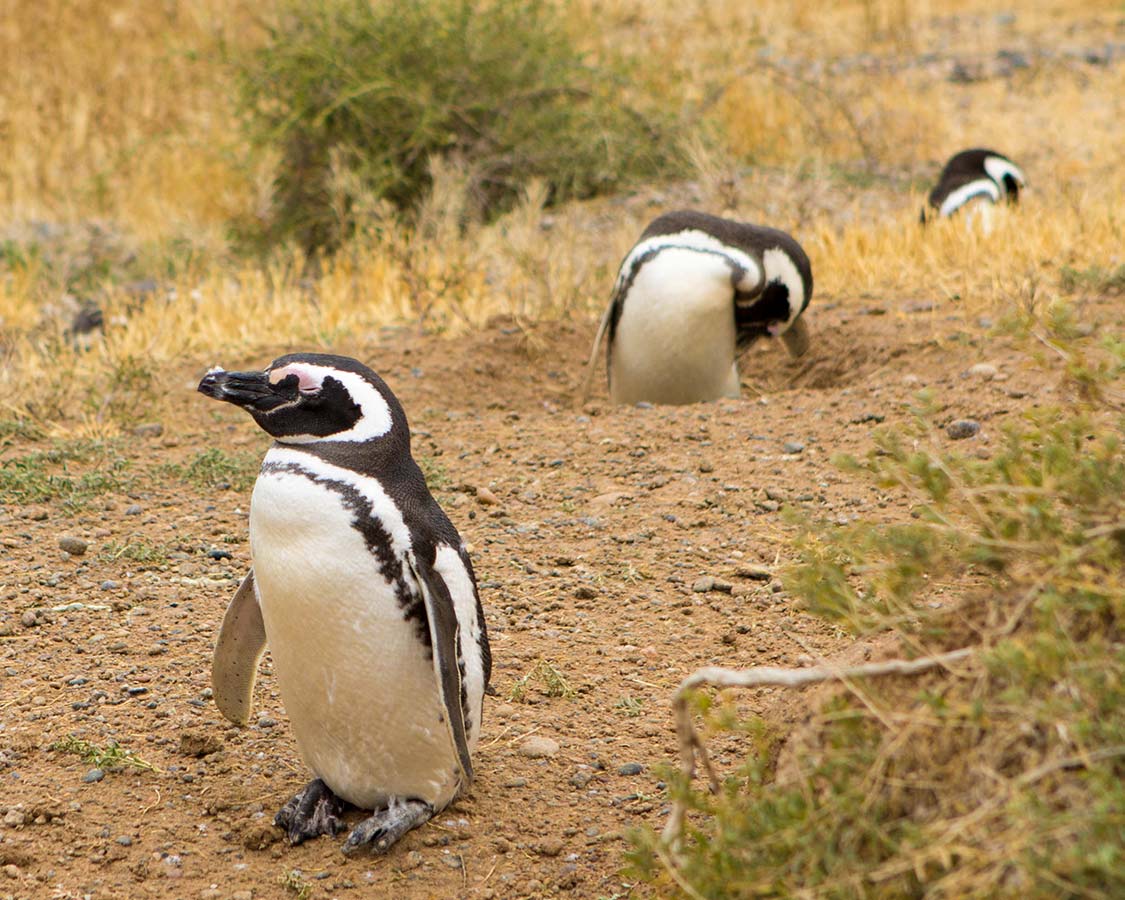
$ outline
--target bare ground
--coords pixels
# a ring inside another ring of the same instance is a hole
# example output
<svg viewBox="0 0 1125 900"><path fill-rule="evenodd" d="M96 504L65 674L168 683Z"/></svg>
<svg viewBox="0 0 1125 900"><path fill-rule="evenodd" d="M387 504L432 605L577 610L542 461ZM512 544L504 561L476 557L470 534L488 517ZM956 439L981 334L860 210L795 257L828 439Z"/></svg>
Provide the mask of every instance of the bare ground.
<svg viewBox="0 0 1125 900"><path fill-rule="evenodd" d="M472 793L382 857L344 858L331 838L290 849L270 824L274 811L307 780L265 659L250 728L225 723L209 698L210 653L224 607L250 562L246 536L249 489L201 489L168 474L167 462L187 462L202 448L261 454L267 441L248 418L190 392L206 364L259 367L271 358L201 360L165 388L183 399L158 436L134 436L121 446L134 481L75 514L59 503L0 507L0 897L209 898L331 897L612 897L637 893L622 873L628 828L662 824L666 811L659 769L676 761L669 700L678 681L702 664L800 666L865 648L802 609L770 572L792 557L785 505L831 521L902 518L910 500L834 469L832 455L869 449L874 428L906 420L918 389L933 387L942 410L933 422L975 418L982 431L961 446L988 455L1002 423L1032 405L1055 402L1058 385L1008 339L906 299L862 309L824 303L809 310L815 341L807 361L790 363L779 346L754 347L745 362L745 399L681 408L612 408L600 388L583 408L574 401L593 327L499 322L473 336L449 341L396 328L339 350L361 356L383 374L404 403L414 430L414 449L433 474L437 494L473 550L496 662ZM124 769L87 783L92 764L51 746L71 735L104 746L112 739L157 769ZM808 695L764 688L746 695L747 708L779 724L800 722ZM566 680L573 696L548 696L545 680L530 678L522 698L510 699L517 682L547 662ZM165 558L147 564L112 554L129 542L163 548ZM529 736L557 741L553 755L526 756ZM2 450L7 461L47 446L18 439ZM64 535L86 540L87 553L69 558L58 547ZM720 745L719 764L737 760L737 743Z"/></svg>

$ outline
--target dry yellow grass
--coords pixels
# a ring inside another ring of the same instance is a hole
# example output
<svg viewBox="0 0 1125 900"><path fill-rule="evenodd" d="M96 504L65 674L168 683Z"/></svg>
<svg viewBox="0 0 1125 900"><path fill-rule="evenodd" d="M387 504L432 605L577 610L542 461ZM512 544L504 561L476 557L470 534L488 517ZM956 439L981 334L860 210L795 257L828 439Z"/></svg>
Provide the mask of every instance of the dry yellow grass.
<svg viewBox="0 0 1125 900"><path fill-rule="evenodd" d="M784 227L802 239L814 263L817 300L866 303L873 297L932 301L937 315L997 313L1032 296L1050 301L1062 268L1122 265L1120 146L1125 142L1125 71L1121 65L1091 66L1065 58L1067 50L1103 43L1118 4L1098 1L1016 3L1011 21L978 0L945 3L865 0L834 4L773 0L654 4L631 0L582 0L567 4L578 23L600 21L605 27L584 30L593 50L616 44L643 54L643 78L691 83L697 120L727 137L722 145L692 139L694 165L680 184L623 203L603 201L544 212L542 191L531 185L525 203L496 224L457 231L458 173L444 169L416 232L384 215L378 237L365 237L328 262L314 289L301 281L300 260L279 257L266 269L227 256L224 232L232 217L254 215L267 202L271 160L257 155L239 139L221 47L255 40L255 14L249 3L151 4L104 0L84 6L6 0L0 22L0 76L9 87L0 107L0 222L102 220L142 245L159 246L185 237L202 250L203 265L175 277L176 302L150 301L140 308L110 283L104 289L107 318L116 323L90 351L74 350L55 319L44 320L45 295L35 267L0 269L0 388L10 417L30 416L49 428L113 430L112 403L95 401L142 361L160 378L177 362L251 357L266 346L334 347L394 320L418 321L431 330L475 327L492 315L594 317L605 303L618 261L648 219L667 205L690 205ZM916 224L927 181L950 153L967 145L993 145L1024 165L1034 190L986 237L949 222L922 229ZM978 63L1007 48L1032 53L1034 64L1007 77L953 85L939 67L906 65L921 52ZM881 69L855 63L861 53L883 60Z"/></svg>

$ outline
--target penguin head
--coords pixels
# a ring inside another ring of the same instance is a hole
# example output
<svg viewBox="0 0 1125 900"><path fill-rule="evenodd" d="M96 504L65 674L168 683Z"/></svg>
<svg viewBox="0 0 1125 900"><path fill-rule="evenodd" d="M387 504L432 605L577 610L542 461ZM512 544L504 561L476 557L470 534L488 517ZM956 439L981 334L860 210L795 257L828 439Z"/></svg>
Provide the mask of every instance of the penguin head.
<svg viewBox="0 0 1125 900"><path fill-rule="evenodd" d="M406 430L405 416L397 400L380 377L361 363L348 357L309 353L296 353L281 357L261 372L233 372L218 368L210 370L199 383L198 390L207 396L240 406L250 414L261 428L281 442L304 444L325 441L345 441L360 442L378 439L395 430Z"/></svg>

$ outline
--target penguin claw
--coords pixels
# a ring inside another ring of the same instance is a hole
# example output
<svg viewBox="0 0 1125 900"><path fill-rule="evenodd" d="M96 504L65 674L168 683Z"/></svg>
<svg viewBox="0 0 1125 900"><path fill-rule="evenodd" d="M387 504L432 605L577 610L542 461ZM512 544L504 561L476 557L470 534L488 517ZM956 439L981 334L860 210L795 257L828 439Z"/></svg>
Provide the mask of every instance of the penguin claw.
<svg viewBox="0 0 1125 900"><path fill-rule="evenodd" d="M377 811L370 817L360 822L351 832L342 847L342 852L348 855L352 854L364 847L374 854L385 854L399 839L409 831L425 823L435 814L432 805L419 800L392 800L391 804L385 809Z"/></svg>
<svg viewBox="0 0 1125 900"><path fill-rule="evenodd" d="M312 838L327 834L333 835L345 828L341 815L346 803L336 796L320 778L314 780L290 799L275 816L273 824L285 830L290 844L295 845Z"/></svg>

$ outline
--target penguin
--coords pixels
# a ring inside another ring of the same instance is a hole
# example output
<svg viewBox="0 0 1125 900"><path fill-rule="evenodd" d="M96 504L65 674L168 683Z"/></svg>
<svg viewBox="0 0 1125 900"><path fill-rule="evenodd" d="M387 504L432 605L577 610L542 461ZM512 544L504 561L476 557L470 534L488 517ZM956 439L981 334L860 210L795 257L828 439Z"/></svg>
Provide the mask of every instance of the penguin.
<svg viewBox="0 0 1125 900"><path fill-rule="evenodd" d="M283 806L274 819L293 844L344 829L343 813L351 806L372 812L349 832L342 851L385 853L400 837L447 807L472 781L471 754L480 735L483 697L491 675L490 646L475 577L463 540L430 493L410 450L410 432L403 408L386 383L368 367L349 357L297 352L277 359L262 372L209 371L197 386L200 393L241 407L275 440L266 453L252 493L249 528L252 566L227 609L214 651L212 680L215 703L228 719L242 725L248 720L257 664L268 643L280 693L301 754L315 778Z"/></svg>
<svg viewBox="0 0 1125 900"><path fill-rule="evenodd" d="M810 260L796 239L777 229L730 220L695 211L683 210L663 214L650 223L622 262L608 308L601 319L587 368L586 391L590 384L603 335L607 342L607 374L610 398L615 403L685 404L740 396L737 357L760 337L780 337L792 357L799 357L808 350L808 329L802 317L812 295L813 281Z"/></svg>
<svg viewBox="0 0 1125 900"><path fill-rule="evenodd" d="M960 209L971 207L982 220L985 230L989 229L991 222L990 207L1003 201L1013 204L1018 203L1020 191L1027 186L1024 173L1014 162L998 152L982 148L960 151L949 159L939 176L938 182L929 195L928 204L938 218L950 217ZM921 216L921 223L927 222L927 210L924 206Z"/></svg>

